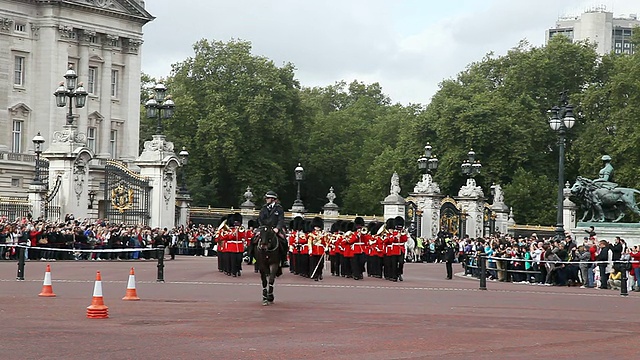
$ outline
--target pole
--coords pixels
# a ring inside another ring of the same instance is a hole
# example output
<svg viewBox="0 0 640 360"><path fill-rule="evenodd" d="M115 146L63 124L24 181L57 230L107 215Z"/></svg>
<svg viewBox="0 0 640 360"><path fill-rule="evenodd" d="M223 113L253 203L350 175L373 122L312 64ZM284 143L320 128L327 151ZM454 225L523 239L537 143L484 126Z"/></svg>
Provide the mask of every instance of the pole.
<svg viewBox="0 0 640 360"><path fill-rule="evenodd" d="M624 263L619 263L619 266L623 266L621 279L620 294L622 296L628 296L628 286L627 288L628 276L627 274L628 270L626 269L631 269L630 263L628 261Z"/></svg>
<svg viewBox="0 0 640 360"><path fill-rule="evenodd" d="M564 125L561 125L561 129L559 131L559 160L558 183L557 206L557 214L556 237L558 240L562 240L565 238L563 222L563 202L564 198L563 194L564 180L564 172L565 150L565 132Z"/></svg>
<svg viewBox="0 0 640 360"><path fill-rule="evenodd" d="M164 252L165 246L163 245L158 245L157 250L157 256L158 260L157 269L157 282L165 282L164 279Z"/></svg>
<svg viewBox="0 0 640 360"><path fill-rule="evenodd" d="M18 268L16 280L22 281L26 279L24 278L25 268L25 248L21 246L22 247L18 247Z"/></svg>
<svg viewBox="0 0 640 360"><path fill-rule="evenodd" d="M297 181L297 198L296 198L298 203L299 203L301 199L300 198L300 181Z"/></svg>
<svg viewBox="0 0 640 360"><path fill-rule="evenodd" d="M480 260L480 265L479 263L480 271L480 285L479 289L482 290L487 290L486 283L486 256L482 255L479 256Z"/></svg>
<svg viewBox="0 0 640 360"><path fill-rule="evenodd" d="M72 112L73 97L70 95L68 95L69 100L68 107L69 109L66 120L67 120L67 125L72 125L73 123L73 110Z"/></svg>

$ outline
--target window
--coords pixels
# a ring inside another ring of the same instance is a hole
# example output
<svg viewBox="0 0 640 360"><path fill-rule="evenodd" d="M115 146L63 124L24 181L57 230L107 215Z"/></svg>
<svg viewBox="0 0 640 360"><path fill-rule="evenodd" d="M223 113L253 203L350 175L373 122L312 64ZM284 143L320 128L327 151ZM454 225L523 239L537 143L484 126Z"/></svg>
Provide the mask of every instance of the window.
<svg viewBox="0 0 640 360"><path fill-rule="evenodd" d="M630 48L630 43L625 43L624 46L625 49Z"/></svg>
<svg viewBox="0 0 640 360"><path fill-rule="evenodd" d="M89 35L88 38L89 43L90 43L94 44L98 42L98 39L96 35Z"/></svg>
<svg viewBox="0 0 640 360"><path fill-rule="evenodd" d="M11 186L14 187L21 187L21 178L13 177L15 178L11 178Z"/></svg>
<svg viewBox="0 0 640 360"><path fill-rule="evenodd" d="M90 94L97 94L97 85L98 69L99 68L90 66L88 72L88 77L87 92Z"/></svg>
<svg viewBox="0 0 640 360"><path fill-rule="evenodd" d="M111 130L110 135L110 152L111 158L115 159L117 155L117 131L115 130Z"/></svg>
<svg viewBox="0 0 640 360"><path fill-rule="evenodd" d="M18 32L22 32L22 33L26 32L26 25L23 23L17 23L16 21L14 28L15 31Z"/></svg>
<svg viewBox="0 0 640 360"><path fill-rule="evenodd" d="M15 56L14 61L15 61L14 68L14 85L19 86L24 86L25 74L25 57L23 56Z"/></svg>
<svg viewBox="0 0 640 360"><path fill-rule="evenodd" d="M119 71L117 70L112 70L111 73L111 96L113 97L117 97L118 95L118 87L119 75Z"/></svg>
<svg viewBox="0 0 640 360"><path fill-rule="evenodd" d="M19 120L14 120L13 122L12 139L12 152L15 153L20 153L21 151L22 129L23 122Z"/></svg>
<svg viewBox="0 0 640 360"><path fill-rule="evenodd" d="M616 42L615 47L617 48L619 48L623 45L619 42Z"/></svg>
<svg viewBox="0 0 640 360"><path fill-rule="evenodd" d="M92 151L95 153L96 149L96 133L97 129L94 127L88 127L87 130L87 147Z"/></svg>
<svg viewBox="0 0 640 360"><path fill-rule="evenodd" d="M114 38L110 40L110 42L111 46L115 47L119 47L119 38Z"/></svg>

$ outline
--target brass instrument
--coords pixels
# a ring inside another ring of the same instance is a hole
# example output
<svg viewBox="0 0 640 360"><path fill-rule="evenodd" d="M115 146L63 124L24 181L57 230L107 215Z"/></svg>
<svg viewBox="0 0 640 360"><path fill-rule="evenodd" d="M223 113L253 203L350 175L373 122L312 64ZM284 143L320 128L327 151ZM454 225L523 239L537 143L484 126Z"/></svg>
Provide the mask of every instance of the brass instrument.
<svg viewBox="0 0 640 360"><path fill-rule="evenodd" d="M352 231L348 231L343 235L346 237L350 237L353 233Z"/></svg>
<svg viewBox="0 0 640 360"><path fill-rule="evenodd" d="M369 231L368 230L366 227L362 227L360 230L360 233L364 235L368 234Z"/></svg>
<svg viewBox="0 0 640 360"><path fill-rule="evenodd" d="M240 232L244 232L246 230L243 226L239 226L241 227L238 227L238 231Z"/></svg>
<svg viewBox="0 0 640 360"><path fill-rule="evenodd" d="M224 229L225 231L229 231L230 228L229 227L227 224L227 220L225 219L218 227L216 231L217 232L218 232Z"/></svg>
<svg viewBox="0 0 640 360"><path fill-rule="evenodd" d="M387 232L386 225L386 224L382 226L381 226L376 235L380 236L381 235Z"/></svg>

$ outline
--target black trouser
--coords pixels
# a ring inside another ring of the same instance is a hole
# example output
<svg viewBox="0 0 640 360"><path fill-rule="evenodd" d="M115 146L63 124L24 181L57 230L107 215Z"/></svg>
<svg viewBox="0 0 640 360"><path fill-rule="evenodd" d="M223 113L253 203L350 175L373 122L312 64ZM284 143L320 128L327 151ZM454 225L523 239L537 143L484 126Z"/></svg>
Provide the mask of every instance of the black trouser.
<svg viewBox="0 0 640 360"><path fill-rule="evenodd" d="M447 260L446 263L447 280L448 279L452 279L453 273L452 265L452 261Z"/></svg>
<svg viewBox="0 0 640 360"><path fill-rule="evenodd" d="M239 275L241 270L242 270L242 252L232 252L234 253L229 253L229 265L230 273L233 275Z"/></svg>
<svg viewBox="0 0 640 360"><path fill-rule="evenodd" d="M298 274L304 277L309 277L310 274L309 269L310 265L309 264L310 256L306 253L303 253L299 254L299 265Z"/></svg>
<svg viewBox="0 0 640 360"><path fill-rule="evenodd" d="M324 260L321 255L311 255L310 258L310 276L314 279L321 279L324 265Z"/></svg>
<svg viewBox="0 0 640 360"><path fill-rule="evenodd" d="M351 257L347 257L343 255L341 257L341 264L340 262L341 270L341 275L344 277L352 277L351 261Z"/></svg>
<svg viewBox="0 0 640 360"><path fill-rule="evenodd" d="M340 260L341 254L335 253L337 254L331 255L330 254L331 271L332 275L340 276Z"/></svg>
<svg viewBox="0 0 640 360"><path fill-rule="evenodd" d="M373 255L368 257L367 262L367 269L368 275L370 275L374 277L381 277L382 275L382 257L380 257L376 255Z"/></svg>
<svg viewBox="0 0 640 360"><path fill-rule="evenodd" d="M354 279L362 279L363 277L364 268L366 260L366 257L364 253L359 253L361 254L354 254L354 255L351 259L351 267L352 275Z"/></svg>
<svg viewBox="0 0 640 360"><path fill-rule="evenodd" d="M386 278L390 280L397 281L398 279L399 262L401 255L389 255L385 257L385 262L384 266L385 268Z"/></svg>

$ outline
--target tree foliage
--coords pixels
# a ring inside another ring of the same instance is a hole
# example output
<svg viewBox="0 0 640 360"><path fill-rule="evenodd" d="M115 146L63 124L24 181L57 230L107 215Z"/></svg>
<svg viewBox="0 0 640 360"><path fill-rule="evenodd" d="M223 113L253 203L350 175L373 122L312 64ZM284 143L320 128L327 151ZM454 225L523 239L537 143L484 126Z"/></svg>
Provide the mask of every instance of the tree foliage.
<svg viewBox="0 0 640 360"><path fill-rule="evenodd" d="M618 182L631 187L640 187L640 180L636 175L640 160L638 124L640 120L640 54L597 56L593 45L573 42L556 35L546 46L535 47L523 41L503 56L489 55L470 65L455 78L444 80L428 106L394 104L378 84L339 81L330 86L305 88L296 80L294 64L275 65L271 60L251 53L251 43L239 40L225 42L202 40L195 44L193 56L175 65L167 83L177 105L175 117L165 122L165 134L179 147L186 146L192 156L187 167L188 185L196 205L237 206L246 187L250 185L258 196L270 189L278 191L286 208L293 202L296 192L294 169L299 161L305 169L305 179L301 185L302 198L309 211L318 212L327 201L325 197L330 187L334 188L343 213L381 214L380 201L388 194L390 177L395 170L400 175L403 195L410 193L419 177L416 161L429 141L441 163L435 178L444 194L455 195L465 180L459 168L471 147L484 167L477 181L487 192L492 183L504 185L507 204L512 206L518 223L555 224L558 164L557 134L548 126L547 110L558 104L560 92L566 90L576 108L578 123L567 135L566 179L572 181L579 174L595 178L600 167L599 157L606 152L614 158ZM153 124L141 122L141 139L148 137ZM640 48L639 33L635 31L636 48ZM146 77L143 83L154 80Z"/></svg>

